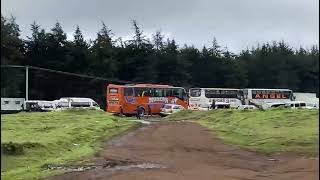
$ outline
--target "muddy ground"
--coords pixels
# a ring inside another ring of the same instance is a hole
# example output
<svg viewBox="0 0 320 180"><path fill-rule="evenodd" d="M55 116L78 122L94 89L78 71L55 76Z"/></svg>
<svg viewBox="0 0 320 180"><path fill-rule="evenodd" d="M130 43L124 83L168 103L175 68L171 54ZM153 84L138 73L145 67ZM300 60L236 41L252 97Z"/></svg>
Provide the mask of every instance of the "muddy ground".
<svg viewBox="0 0 320 180"><path fill-rule="evenodd" d="M219 139L214 136L207 130L197 124L184 122L182 123L158 123L149 125L127 135L109 142L106 147L95 159L91 160L93 166L73 168L71 172L49 178L52 180L99 180L103 179L120 180L208 180L265 180L269 179L276 180L311 180L319 178L319 171L318 158L299 157L294 155L283 154L279 155L268 156L253 152L246 151L224 143Z"/></svg>

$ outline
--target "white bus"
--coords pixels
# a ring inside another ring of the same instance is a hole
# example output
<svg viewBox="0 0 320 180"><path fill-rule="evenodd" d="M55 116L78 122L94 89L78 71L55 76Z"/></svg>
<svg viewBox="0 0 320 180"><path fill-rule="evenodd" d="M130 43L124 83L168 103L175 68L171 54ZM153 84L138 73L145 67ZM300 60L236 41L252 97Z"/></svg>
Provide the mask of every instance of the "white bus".
<svg viewBox="0 0 320 180"><path fill-rule="evenodd" d="M294 99L292 90L288 89L243 89L240 91L240 95L239 95L243 105L259 105L261 106L268 103L285 103L291 101L295 100Z"/></svg>
<svg viewBox="0 0 320 180"><path fill-rule="evenodd" d="M229 103L231 108L237 108L241 106L242 105L239 94L240 89L220 88L193 88L189 89L189 109L203 109L208 108L211 104L213 99L216 102L220 102Z"/></svg>

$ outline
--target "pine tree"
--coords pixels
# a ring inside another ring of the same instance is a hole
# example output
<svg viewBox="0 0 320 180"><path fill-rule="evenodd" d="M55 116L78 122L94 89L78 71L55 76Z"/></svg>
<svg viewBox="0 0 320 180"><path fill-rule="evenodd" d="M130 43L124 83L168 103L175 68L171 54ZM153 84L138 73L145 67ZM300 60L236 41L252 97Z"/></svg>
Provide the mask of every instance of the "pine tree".
<svg viewBox="0 0 320 180"><path fill-rule="evenodd" d="M23 53L23 41L19 38L20 34L20 30L18 24L16 24L15 19L12 15L10 19L8 19L1 15L1 64L20 64L22 63Z"/></svg>
<svg viewBox="0 0 320 180"><path fill-rule="evenodd" d="M153 41L156 51L159 52L162 48L163 50L164 45L163 40L164 37L161 33L161 31L157 31L155 35L153 35Z"/></svg>
<svg viewBox="0 0 320 180"><path fill-rule="evenodd" d="M1 14L1 65L5 64L14 65L16 64L19 65L23 63L23 42L20 38L20 32L18 24L16 24L14 17L6 18ZM1 68L1 97L23 97L23 93L22 88L24 84L24 71L22 70L10 68Z"/></svg>
<svg viewBox="0 0 320 180"><path fill-rule="evenodd" d="M88 68L89 62L88 58L89 54L89 49L88 51L89 46L87 42L85 41L79 26L77 26L75 31L74 34L74 38L72 43L71 54L70 54L73 59L69 65L70 68L69 68L71 72L76 72L83 73L88 71L87 66Z"/></svg>
<svg viewBox="0 0 320 180"><path fill-rule="evenodd" d="M213 37L212 45L210 49L209 48L209 52L210 52L212 56L217 57L221 57L221 53L220 46L219 46L217 41L215 37Z"/></svg>
<svg viewBox="0 0 320 180"><path fill-rule="evenodd" d="M117 63L115 56L114 58L115 52L114 43L112 39L112 35L113 35L110 29L106 26L104 22L102 22L102 26L101 30L97 33L97 37L95 41L94 39L93 45L90 49L90 61L91 63L89 73L101 76L108 77L115 77L117 72L118 66L118 61Z"/></svg>

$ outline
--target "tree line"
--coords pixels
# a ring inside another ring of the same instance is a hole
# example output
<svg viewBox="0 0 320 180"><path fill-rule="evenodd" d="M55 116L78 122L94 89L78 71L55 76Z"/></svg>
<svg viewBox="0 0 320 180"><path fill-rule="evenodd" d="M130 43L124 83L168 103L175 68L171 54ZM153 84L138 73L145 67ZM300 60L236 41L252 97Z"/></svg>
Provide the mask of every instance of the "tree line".
<svg viewBox="0 0 320 180"><path fill-rule="evenodd" d="M45 30L35 22L30 25L31 35L24 39L20 37L19 27L14 18L8 18L1 15L1 65L8 64L35 66L57 70L103 77L126 81L168 84L177 86L190 87L265 88L287 88L300 92L314 92L319 93L319 50L317 44L308 49L304 48L294 49L283 41L275 41L268 43L259 44L249 49L244 49L238 54L232 53L226 48L221 48L214 37L210 46L198 49L191 45L186 44L180 47L173 38L166 38L161 31L155 32L150 40L146 37L136 20L131 21L134 35L130 40L125 41L120 38L116 38L109 27L105 23L101 22L101 29L97 32L95 40L86 41L78 25L74 32L73 40L67 40L67 35L58 21L50 30ZM45 99L51 99L63 96L94 96L91 94L99 94L102 98L104 93L101 89L105 88L105 82L95 80L79 79L35 71L30 73L31 79L31 97ZM15 96L14 94L23 94L24 74L15 72L17 70L1 69L1 96Z"/></svg>

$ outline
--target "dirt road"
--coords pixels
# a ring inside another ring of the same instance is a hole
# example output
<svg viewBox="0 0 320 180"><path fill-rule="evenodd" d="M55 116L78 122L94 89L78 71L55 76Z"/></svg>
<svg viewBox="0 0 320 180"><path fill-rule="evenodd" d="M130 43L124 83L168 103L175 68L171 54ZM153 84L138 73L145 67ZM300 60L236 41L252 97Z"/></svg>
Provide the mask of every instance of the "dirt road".
<svg viewBox="0 0 320 180"><path fill-rule="evenodd" d="M220 140L216 138L204 128L196 124L190 123L158 123L147 126L119 139L109 142L106 148L96 159L92 160L96 165L94 169L78 172L72 172L50 178L60 180L108 179L115 180L182 180L252 180L261 179L265 180L269 179L276 180L311 180L319 178L319 173L318 158L307 158L285 155L275 155L271 157L266 156L252 152L245 151L230 145L225 144Z"/></svg>

